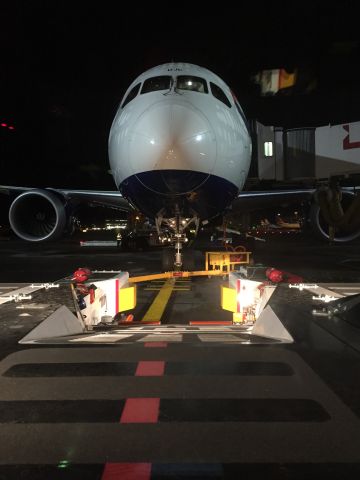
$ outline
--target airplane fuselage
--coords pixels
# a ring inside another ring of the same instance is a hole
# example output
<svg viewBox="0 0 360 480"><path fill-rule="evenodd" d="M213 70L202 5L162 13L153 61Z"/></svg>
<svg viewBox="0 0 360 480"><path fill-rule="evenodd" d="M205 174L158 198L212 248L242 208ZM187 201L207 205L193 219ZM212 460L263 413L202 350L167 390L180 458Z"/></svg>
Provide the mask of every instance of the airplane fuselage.
<svg viewBox="0 0 360 480"><path fill-rule="evenodd" d="M0 192L12 197L9 212L9 221L12 229L19 238L32 242L55 240L65 233L73 230L76 210L81 203L109 206L128 212L135 206L146 216L153 219L159 238L164 234L176 250L174 267L182 267L181 247L189 241L187 234L190 226L195 238L201 224L221 213L231 204L232 211L240 213L284 203L306 203L308 220L315 233L322 239L345 243L360 237L358 208L360 196L350 187L341 187L343 202L337 190L323 186L318 191L312 187L290 190L281 190L242 192L249 169L251 157L251 139L243 111L229 87L216 75L207 69L187 63L168 63L148 70L135 79L126 92L113 121L109 138L109 160L118 191L94 191L52 188L37 188L0 185ZM344 206L350 210L335 220L326 213L332 209L343 211ZM345 142L348 148L355 148L348 136Z"/></svg>
<svg viewBox="0 0 360 480"><path fill-rule="evenodd" d="M225 209L243 187L249 170L251 155L251 141L245 118L240 106L229 88L218 76L206 69L195 65L183 63L171 63L152 68L141 75L130 85L119 107L112 125L109 138L109 155L111 170L116 184L123 196L147 216L154 218L162 209L172 216L175 207L185 216L194 213L201 219L214 217Z"/></svg>

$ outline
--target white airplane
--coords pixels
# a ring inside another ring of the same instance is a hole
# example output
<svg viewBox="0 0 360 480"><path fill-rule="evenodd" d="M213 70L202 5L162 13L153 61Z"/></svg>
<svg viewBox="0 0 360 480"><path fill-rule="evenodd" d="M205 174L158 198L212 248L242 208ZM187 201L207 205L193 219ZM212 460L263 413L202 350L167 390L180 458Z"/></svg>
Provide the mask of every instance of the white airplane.
<svg viewBox="0 0 360 480"><path fill-rule="evenodd" d="M17 236L27 241L40 242L57 238L69 229L74 207L81 202L112 206L126 211L135 207L148 217L154 219L159 235L162 228L173 231L172 242L175 246L175 267L180 268L182 264L181 247L187 241L186 230L190 225L197 231L201 224L220 214L229 206L236 211L245 211L290 201L300 201L311 198L315 190L305 189L301 190L242 192L248 173L251 159L252 143L245 116L234 94L222 79L207 69L189 63L167 63L148 70L135 79L126 92L114 119L109 136L109 157L112 175L119 191L92 191L61 189L2 186L0 191L14 197L9 210L10 226ZM323 238L328 238L324 229Z"/></svg>

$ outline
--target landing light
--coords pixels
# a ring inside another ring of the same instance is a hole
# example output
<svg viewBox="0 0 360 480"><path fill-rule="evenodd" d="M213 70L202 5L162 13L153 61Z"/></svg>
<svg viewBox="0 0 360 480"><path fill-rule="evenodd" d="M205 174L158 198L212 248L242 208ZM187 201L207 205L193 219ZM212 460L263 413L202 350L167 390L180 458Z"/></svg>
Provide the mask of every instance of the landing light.
<svg viewBox="0 0 360 480"><path fill-rule="evenodd" d="M150 139L150 144L154 145L155 143L156 142L152 139L151 141Z"/></svg>
<svg viewBox="0 0 360 480"><path fill-rule="evenodd" d="M196 141L201 141L202 139L202 135L197 135L196 137Z"/></svg>

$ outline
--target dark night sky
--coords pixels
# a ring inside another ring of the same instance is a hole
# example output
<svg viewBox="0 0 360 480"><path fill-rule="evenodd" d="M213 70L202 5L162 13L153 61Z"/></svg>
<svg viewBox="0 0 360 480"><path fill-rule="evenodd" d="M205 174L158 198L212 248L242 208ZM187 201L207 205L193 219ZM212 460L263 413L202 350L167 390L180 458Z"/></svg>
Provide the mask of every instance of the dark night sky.
<svg viewBox="0 0 360 480"><path fill-rule="evenodd" d="M0 121L14 124L17 130L0 129L0 184L94 188L115 188L111 176L105 172L108 168L107 143L109 129L119 101L131 81L146 69L171 60L195 63L213 70L232 87L249 118L273 125L294 126L316 125L360 120L359 72L359 49L360 31L354 2L342 1L334 5L323 2L253 2L246 9L242 1L237 8L221 3L213 7L203 2L197 11L192 3L167 2L155 8L152 2L137 8L124 7L124 2L29 1L2 2L0 8ZM261 97L251 77L262 68L299 68L299 82L291 94Z"/></svg>

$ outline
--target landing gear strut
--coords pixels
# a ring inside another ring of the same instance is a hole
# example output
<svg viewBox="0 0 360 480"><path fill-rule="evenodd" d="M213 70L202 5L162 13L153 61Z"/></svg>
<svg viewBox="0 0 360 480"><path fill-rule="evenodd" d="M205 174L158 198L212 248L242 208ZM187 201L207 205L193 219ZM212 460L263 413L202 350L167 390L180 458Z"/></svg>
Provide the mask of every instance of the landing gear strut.
<svg viewBox="0 0 360 480"><path fill-rule="evenodd" d="M155 221L158 235L161 236L163 227L170 231L170 242L175 248L175 252L173 264L174 271L180 271L183 266L183 257L182 252L183 244L187 243L189 239L186 234L186 229L193 223L195 227L195 235L197 234L200 223L200 218L193 212L193 217L183 218L180 213L176 208L175 216L170 218L163 217L165 213L162 209L156 217Z"/></svg>

